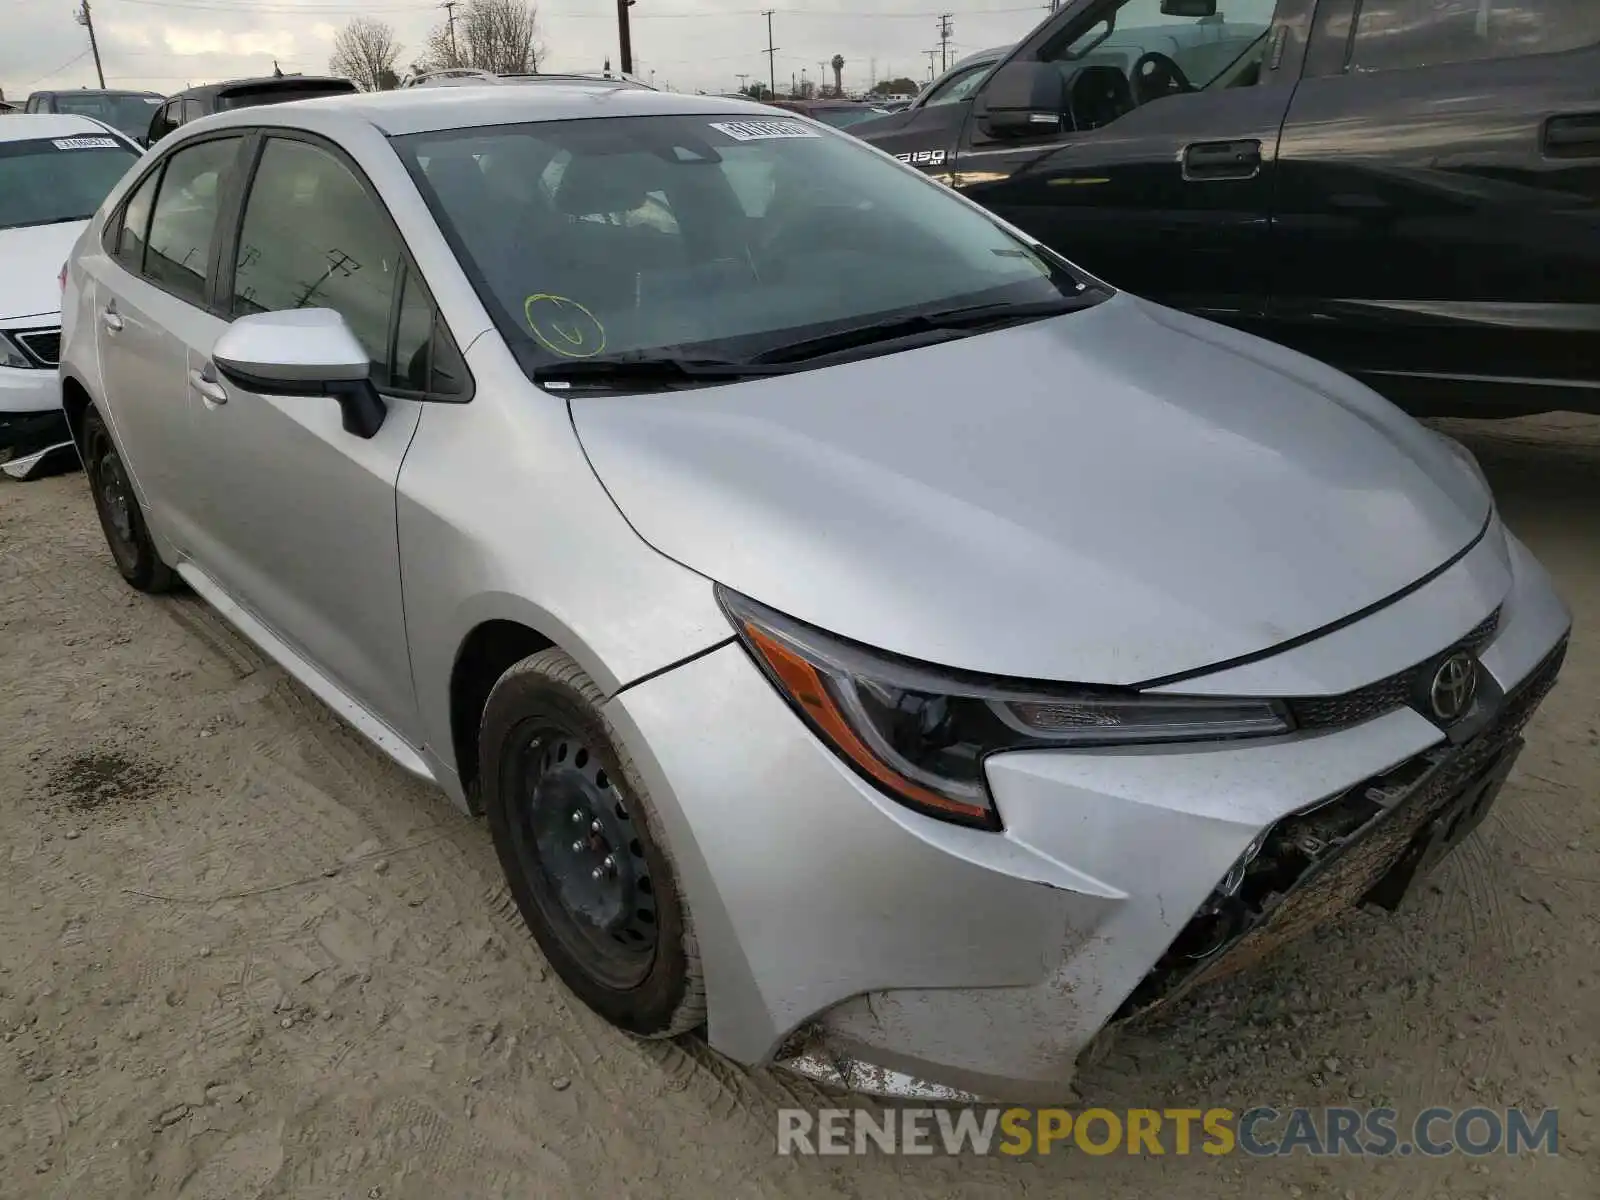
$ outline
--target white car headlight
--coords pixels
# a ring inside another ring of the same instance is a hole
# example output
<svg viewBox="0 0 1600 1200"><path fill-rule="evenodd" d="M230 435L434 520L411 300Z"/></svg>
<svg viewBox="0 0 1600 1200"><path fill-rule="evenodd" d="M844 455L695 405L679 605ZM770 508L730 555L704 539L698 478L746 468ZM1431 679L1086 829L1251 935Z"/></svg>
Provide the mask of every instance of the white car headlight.
<svg viewBox="0 0 1600 1200"><path fill-rule="evenodd" d="M0 332L0 367L31 369L37 367L4 332Z"/></svg>

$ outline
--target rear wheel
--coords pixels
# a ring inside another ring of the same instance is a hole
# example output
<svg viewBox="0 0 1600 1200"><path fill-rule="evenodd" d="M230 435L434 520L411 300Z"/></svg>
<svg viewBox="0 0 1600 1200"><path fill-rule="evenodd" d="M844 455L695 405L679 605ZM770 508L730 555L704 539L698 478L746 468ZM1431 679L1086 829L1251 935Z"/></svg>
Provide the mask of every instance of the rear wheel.
<svg viewBox="0 0 1600 1200"><path fill-rule="evenodd" d="M655 808L601 711L603 693L568 655L553 648L528 657L501 677L489 696L480 730L480 774L486 813L500 861L520 911L553 968L580 999L617 1026L642 1037L667 1037L695 1028L704 1022L704 992L696 944L670 856L661 841Z"/></svg>
<svg viewBox="0 0 1600 1200"><path fill-rule="evenodd" d="M118 570L131 586L145 592L157 593L169 590L175 582L174 573L160 558L151 538L126 468L101 416L92 406L85 413L83 432L84 463L99 520Z"/></svg>

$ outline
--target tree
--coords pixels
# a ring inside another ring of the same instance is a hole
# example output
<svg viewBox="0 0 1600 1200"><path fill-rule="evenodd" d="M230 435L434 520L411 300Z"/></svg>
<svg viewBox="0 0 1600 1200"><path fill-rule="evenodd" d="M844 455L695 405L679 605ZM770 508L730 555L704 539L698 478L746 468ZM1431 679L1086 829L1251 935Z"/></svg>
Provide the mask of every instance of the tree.
<svg viewBox="0 0 1600 1200"><path fill-rule="evenodd" d="M834 97L843 98L842 79L842 73L846 61L841 54L836 53L832 58L830 64L834 77Z"/></svg>
<svg viewBox="0 0 1600 1200"><path fill-rule="evenodd" d="M398 81L393 69L401 48L395 38L394 31L387 23L372 18L359 16L352 19L336 34L330 64L331 72L351 78L365 91L386 90L397 86Z"/></svg>
<svg viewBox="0 0 1600 1200"><path fill-rule="evenodd" d="M896 79L884 80L875 83L871 89L872 94L883 96L892 95L914 95L920 90L919 85L910 79L901 77Z"/></svg>
<svg viewBox="0 0 1600 1200"><path fill-rule="evenodd" d="M439 25L429 34L424 54L416 66L428 70L468 68L499 74L523 74L536 72L547 50L538 35L537 8L523 0L466 0L456 21L453 37L448 22Z"/></svg>

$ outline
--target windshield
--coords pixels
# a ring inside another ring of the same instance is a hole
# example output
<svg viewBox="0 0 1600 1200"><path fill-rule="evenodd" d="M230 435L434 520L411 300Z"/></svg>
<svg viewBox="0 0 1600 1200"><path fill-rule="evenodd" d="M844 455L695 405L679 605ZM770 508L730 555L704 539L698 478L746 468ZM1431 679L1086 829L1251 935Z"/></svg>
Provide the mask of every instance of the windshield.
<svg viewBox="0 0 1600 1200"><path fill-rule="evenodd" d="M1014 237L981 212L855 141L794 118L725 114L591 119L414 134L393 139L509 343L529 371L555 362L671 352L740 360L815 336L897 317L975 305L1039 305L1084 295L1082 285L1059 260Z"/></svg>
<svg viewBox="0 0 1600 1200"><path fill-rule="evenodd" d="M58 113L88 116L102 121L124 132L141 137L146 133L155 110L162 102L161 97L132 94L91 93L75 94L65 93L54 97L54 111Z"/></svg>
<svg viewBox="0 0 1600 1200"><path fill-rule="evenodd" d="M91 217L114 185L137 159L135 152L111 136L86 136L0 142L0 230L86 219Z"/></svg>

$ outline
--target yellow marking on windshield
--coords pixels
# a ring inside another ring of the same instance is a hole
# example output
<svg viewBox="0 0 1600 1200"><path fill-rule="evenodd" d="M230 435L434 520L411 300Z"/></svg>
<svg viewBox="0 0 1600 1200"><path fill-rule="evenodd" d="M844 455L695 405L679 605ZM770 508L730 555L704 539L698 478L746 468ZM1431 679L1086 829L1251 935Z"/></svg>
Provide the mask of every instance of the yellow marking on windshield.
<svg viewBox="0 0 1600 1200"><path fill-rule="evenodd" d="M567 297L546 293L537 293L526 297L524 304L524 315L531 332L538 341L553 353L568 358L589 358L602 352L607 344L603 324L583 305Z"/></svg>

